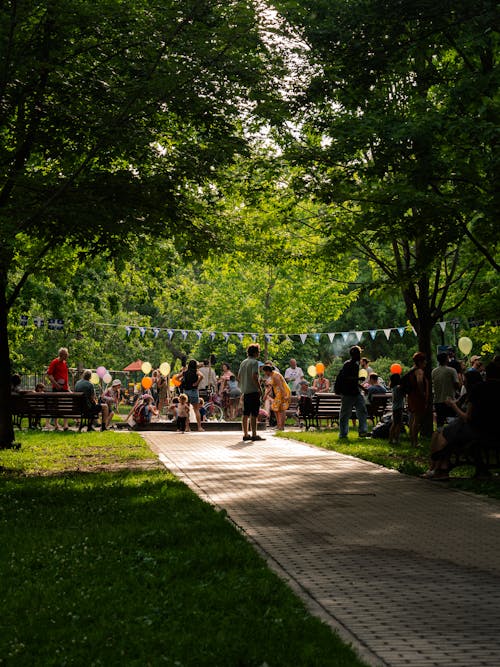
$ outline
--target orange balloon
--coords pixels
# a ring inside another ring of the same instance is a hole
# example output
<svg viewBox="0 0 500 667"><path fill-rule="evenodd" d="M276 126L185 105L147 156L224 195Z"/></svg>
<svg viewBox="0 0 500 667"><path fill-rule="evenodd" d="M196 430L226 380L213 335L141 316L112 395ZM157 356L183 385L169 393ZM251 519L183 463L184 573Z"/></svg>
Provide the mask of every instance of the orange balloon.
<svg viewBox="0 0 500 667"><path fill-rule="evenodd" d="M181 380L175 376L174 376L171 381L174 386L179 387L181 384Z"/></svg>
<svg viewBox="0 0 500 667"><path fill-rule="evenodd" d="M395 363L391 365L390 370L391 374L401 374L402 370L401 364Z"/></svg>
<svg viewBox="0 0 500 667"><path fill-rule="evenodd" d="M324 364L322 362L318 362L316 365L316 369L317 373L322 374L324 374L325 368Z"/></svg>
<svg viewBox="0 0 500 667"><path fill-rule="evenodd" d="M145 376L144 378L143 376L141 383L143 388L147 390L148 389L150 389L153 383L151 377Z"/></svg>

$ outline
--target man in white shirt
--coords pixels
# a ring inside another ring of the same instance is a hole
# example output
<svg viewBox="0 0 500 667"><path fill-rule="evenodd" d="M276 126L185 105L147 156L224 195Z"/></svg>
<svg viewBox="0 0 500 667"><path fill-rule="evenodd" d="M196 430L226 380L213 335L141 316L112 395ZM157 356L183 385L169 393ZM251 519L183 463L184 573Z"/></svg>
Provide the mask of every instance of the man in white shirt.
<svg viewBox="0 0 500 667"><path fill-rule="evenodd" d="M434 405L436 416L436 422L438 427L442 427L446 422L447 418L455 416L453 410L447 403L447 399L453 399L460 386L457 371L448 365L448 352L440 352L437 356L438 366L432 370L432 382Z"/></svg>
<svg viewBox="0 0 500 667"><path fill-rule="evenodd" d="M290 361L290 366L285 370L285 374L284 376L287 383L289 384L292 395L296 395L300 388L300 381L304 378L304 374L301 368L297 366L296 360L292 358Z"/></svg>

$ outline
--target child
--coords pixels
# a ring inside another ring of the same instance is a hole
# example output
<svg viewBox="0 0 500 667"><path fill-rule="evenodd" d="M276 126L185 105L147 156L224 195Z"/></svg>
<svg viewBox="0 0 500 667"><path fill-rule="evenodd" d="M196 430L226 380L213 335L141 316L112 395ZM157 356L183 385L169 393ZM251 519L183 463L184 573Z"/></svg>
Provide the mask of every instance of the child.
<svg viewBox="0 0 500 667"><path fill-rule="evenodd" d="M201 421L204 422L206 421L206 413L205 402L204 400L201 396L199 399L199 409Z"/></svg>
<svg viewBox="0 0 500 667"><path fill-rule="evenodd" d="M241 395L241 391L236 377L232 374L227 382L229 398L228 415L228 419L232 420L236 418Z"/></svg>
<svg viewBox="0 0 500 667"><path fill-rule="evenodd" d="M172 398L172 403L168 406L167 411L167 418L170 418L172 422L176 422L177 418L177 410L179 402L179 398L177 396Z"/></svg>
<svg viewBox="0 0 500 667"><path fill-rule="evenodd" d="M189 416L190 408L187 395L183 393L179 395L179 400L177 408L177 431L183 433L186 431L190 431L189 420Z"/></svg>
<svg viewBox="0 0 500 667"><path fill-rule="evenodd" d="M399 440L402 422L404 394L401 387L401 375L398 373L393 373L390 378L390 387L392 394L392 422L389 434L389 444L399 444Z"/></svg>

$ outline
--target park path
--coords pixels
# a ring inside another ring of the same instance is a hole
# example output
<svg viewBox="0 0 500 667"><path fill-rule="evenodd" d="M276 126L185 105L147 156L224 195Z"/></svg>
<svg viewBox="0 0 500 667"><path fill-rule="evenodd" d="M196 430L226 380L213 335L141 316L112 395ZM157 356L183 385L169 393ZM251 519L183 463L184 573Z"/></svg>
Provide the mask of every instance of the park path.
<svg viewBox="0 0 500 667"><path fill-rule="evenodd" d="M223 509L264 555L270 567L284 577L312 611L338 631L368 664L396 667L498 667L500 663L500 502L443 488L439 483L412 478L357 459L266 434L266 442L243 443L235 433L178 433L152 432L143 434L164 465L205 500Z"/></svg>

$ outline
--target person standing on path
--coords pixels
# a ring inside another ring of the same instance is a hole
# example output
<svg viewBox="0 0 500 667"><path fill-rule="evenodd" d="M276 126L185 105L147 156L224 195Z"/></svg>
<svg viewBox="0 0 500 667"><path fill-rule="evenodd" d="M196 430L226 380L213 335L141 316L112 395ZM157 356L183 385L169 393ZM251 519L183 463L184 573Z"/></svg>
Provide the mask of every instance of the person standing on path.
<svg viewBox="0 0 500 667"><path fill-rule="evenodd" d="M260 441L265 439L257 434L257 419L259 414L260 404L260 394L259 369L258 358L260 354L260 346L257 344L250 344L247 349L247 357L241 364L239 370L237 379L243 396L243 414L242 418L243 438L244 441ZM251 435L249 435L249 423L250 425Z"/></svg>
<svg viewBox="0 0 500 667"><path fill-rule="evenodd" d="M359 374L361 354L361 348L355 345L349 349L350 359L344 363L335 383L335 389L336 393L341 394L341 406L339 418L339 439L344 439L348 437L349 423L353 407L354 407L359 424L358 429L359 437L368 437L367 410L365 402L359 383Z"/></svg>
<svg viewBox="0 0 500 667"><path fill-rule="evenodd" d="M447 399L454 399L460 387L457 371L448 365L448 361L449 357L447 352L440 352L437 356L438 366L432 370L431 376L434 402L434 406L436 417L436 424L438 428L443 427L447 420L447 418L456 416L453 410L447 403Z"/></svg>

